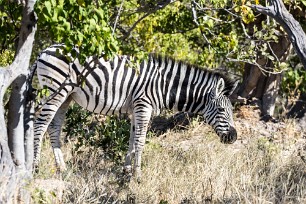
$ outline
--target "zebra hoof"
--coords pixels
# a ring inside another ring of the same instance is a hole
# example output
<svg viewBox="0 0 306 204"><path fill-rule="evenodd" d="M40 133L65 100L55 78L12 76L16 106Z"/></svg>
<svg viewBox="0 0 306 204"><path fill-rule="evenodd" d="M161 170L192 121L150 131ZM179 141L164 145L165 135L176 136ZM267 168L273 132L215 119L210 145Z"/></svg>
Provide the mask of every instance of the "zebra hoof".
<svg viewBox="0 0 306 204"><path fill-rule="evenodd" d="M124 166L123 171L124 174L127 175L132 175L132 170L131 165L126 165L128 166Z"/></svg>
<svg viewBox="0 0 306 204"><path fill-rule="evenodd" d="M56 172L60 172L58 173L62 172L65 172L67 170L66 167L67 166L61 166L63 165L59 166L56 166Z"/></svg>
<svg viewBox="0 0 306 204"><path fill-rule="evenodd" d="M142 181L141 170L140 169L136 169L134 172L134 175L133 175L136 180L137 183L141 183Z"/></svg>
<svg viewBox="0 0 306 204"><path fill-rule="evenodd" d="M61 164L58 169L58 171L63 172L65 172L67 169L65 163L63 164Z"/></svg>
<svg viewBox="0 0 306 204"><path fill-rule="evenodd" d="M38 166L34 166L33 169L34 169L34 173L38 174L39 173L39 169Z"/></svg>
<svg viewBox="0 0 306 204"><path fill-rule="evenodd" d="M138 177L140 176L136 177L136 180L138 184L142 183L142 177Z"/></svg>
<svg viewBox="0 0 306 204"><path fill-rule="evenodd" d="M35 174L39 173L39 166L38 162L34 162L33 165L33 169L34 173L37 173Z"/></svg>
<svg viewBox="0 0 306 204"><path fill-rule="evenodd" d="M124 166L122 172L121 176L120 177L122 181L123 184L129 183L130 182L132 177L132 173L131 166Z"/></svg>

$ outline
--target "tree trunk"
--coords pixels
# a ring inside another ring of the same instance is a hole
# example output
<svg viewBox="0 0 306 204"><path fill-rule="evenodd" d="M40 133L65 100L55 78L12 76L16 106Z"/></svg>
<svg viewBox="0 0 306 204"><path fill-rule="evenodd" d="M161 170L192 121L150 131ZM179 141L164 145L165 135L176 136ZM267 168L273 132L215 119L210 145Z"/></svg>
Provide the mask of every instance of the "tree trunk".
<svg viewBox="0 0 306 204"><path fill-rule="evenodd" d="M33 143L33 136L25 138L24 118L26 99L27 91L25 81L26 77L19 77L20 76L27 76L30 58L32 50L36 28L36 16L34 12L34 5L37 0L26 0L24 7L21 28L17 53L12 64L6 68L0 68L0 150L0 180L1 188L0 203L12 203L14 197L16 202L29 203L30 199L29 195L26 191L20 190L31 176L31 171L26 171L25 166L26 156L31 160L31 153L25 152L25 149L28 151L33 152L33 145L27 145L28 144ZM13 86L13 90L16 89L18 94L12 97L16 106L14 112L8 119L8 126L10 126L10 135L9 139L4 115L3 98L5 92L10 85L18 76L19 78L19 84ZM32 128L30 127L31 123L31 119L26 119L29 132ZM8 140L10 140L10 147L13 149L9 149ZM24 149L25 141L27 146ZM14 158L14 163L11 154L11 152ZM18 127L18 129L14 129L14 127Z"/></svg>
<svg viewBox="0 0 306 204"><path fill-rule="evenodd" d="M245 64L245 70L243 78L243 82L238 92L238 96L244 98L251 99L254 97L258 100L259 104L256 104L260 107L262 116L266 116L269 120L274 115L275 105L276 99L278 95L281 79L281 73L274 73L273 64L269 59L261 57L256 62L263 67L269 67L271 68L268 73L263 72L260 68L254 65ZM280 35L277 43L270 43L271 50L270 54L278 58L279 62L284 62L287 58L289 53L290 47L290 43L285 35Z"/></svg>
<svg viewBox="0 0 306 204"><path fill-rule="evenodd" d="M12 154L12 157L16 167L17 172L21 171L25 171L25 161L24 138L24 131L25 133L24 124L24 110L26 94L26 90L25 75L20 75L14 82L12 86L12 92L10 97L9 104L8 121L10 121L8 124L8 141L10 150Z"/></svg>
<svg viewBox="0 0 306 204"><path fill-rule="evenodd" d="M258 83L259 79L261 75L262 74L260 70L257 66L249 64L246 64L245 66L245 70L243 76L243 81L238 91L238 95L242 97L243 98L250 98L254 97L254 95L253 93Z"/></svg>
<svg viewBox="0 0 306 204"><path fill-rule="evenodd" d="M16 189L16 185L17 183L15 181L16 177L11 175L15 175L15 167L11 157L10 151L8 147L7 135L7 131L5 122L4 113L4 109L2 101L3 97L2 97L0 101L0 132L1 130L0 137L0 187L1 185L0 192L0 203L9 203L14 194L14 190ZM1 76L0 79L2 78Z"/></svg>
<svg viewBox="0 0 306 204"><path fill-rule="evenodd" d="M265 88L263 89L264 91L262 98L262 115L265 116L273 116L274 114L276 98L277 98L279 90L281 79L281 75L279 74L269 74L266 79Z"/></svg>
<svg viewBox="0 0 306 204"><path fill-rule="evenodd" d="M25 112L24 116L25 120L24 125L25 130L24 134L25 138L24 140L25 160L25 167L27 172L31 175L33 170L34 150L34 120L35 112L34 108L35 102L34 100L35 96L31 93L33 92L32 87L32 85L31 76L28 76L26 84L27 84L26 91L28 94L25 99Z"/></svg>

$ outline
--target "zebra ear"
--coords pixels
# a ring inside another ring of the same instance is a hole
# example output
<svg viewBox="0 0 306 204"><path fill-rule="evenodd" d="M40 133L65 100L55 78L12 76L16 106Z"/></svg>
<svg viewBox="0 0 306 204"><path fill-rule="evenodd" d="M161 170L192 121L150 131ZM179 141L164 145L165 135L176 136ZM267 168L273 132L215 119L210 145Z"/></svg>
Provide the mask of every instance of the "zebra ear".
<svg viewBox="0 0 306 204"><path fill-rule="evenodd" d="M238 80L234 82L231 88L231 90L229 90L228 95L230 96L235 90L238 85L239 81L240 80Z"/></svg>
<svg viewBox="0 0 306 204"><path fill-rule="evenodd" d="M220 78L217 83L216 88L215 86L215 91L214 96L216 97L220 95L223 91L225 87L225 83L223 78Z"/></svg>

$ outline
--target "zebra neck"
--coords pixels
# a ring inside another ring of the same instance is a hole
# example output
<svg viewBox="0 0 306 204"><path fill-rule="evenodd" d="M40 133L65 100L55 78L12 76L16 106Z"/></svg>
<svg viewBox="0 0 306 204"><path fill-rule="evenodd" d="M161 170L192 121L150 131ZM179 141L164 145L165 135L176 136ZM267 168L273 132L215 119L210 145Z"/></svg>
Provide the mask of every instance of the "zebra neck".
<svg viewBox="0 0 306 204"><path fill-rule="evenodd" d="M211 71L195 68L188 64L183 62L165 58L160 57L158 58L153 58L148 62L148 66L150 66L150 70L154 69L149 75L153 76L152 79L155 83L151 83L152 87L155 88L156 93L154 98L157 98L153 104L156 104L157 108L164 108L176 111L183 111L197 113L203 109L206 105L209 99L212 88L216 85L217 77ZM162 95L161 101L158 97L158 96ZM158 104L158 101L163 102Z"/></svg>

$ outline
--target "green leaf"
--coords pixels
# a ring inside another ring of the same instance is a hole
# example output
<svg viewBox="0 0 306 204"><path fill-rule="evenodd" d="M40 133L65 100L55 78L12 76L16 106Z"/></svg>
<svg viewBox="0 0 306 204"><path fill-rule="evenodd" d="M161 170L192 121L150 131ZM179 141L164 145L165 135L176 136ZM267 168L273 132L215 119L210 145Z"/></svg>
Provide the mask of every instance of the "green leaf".
<svg viewBox="0 0 306 204"><path fill-rule="evenodd" d="M53 16L52 15L52 20L53 22L57 22L58 20L58 10L56 9L54 9Z"/></svg>
<svg viewBox="0 0 306 204"><path fill-rule="evenodd" d="M79 31L77 31L77 36L78 40L79 44L78 42L79 46L80 46L83 40L84 35Z"/></svg>
<svg viewBox="0 0 306 204"><path fill-rule="evenodd" d="M207 24L211 29L214 25L214 21L211 19L210 18L207 22Z"/></svg>
<svg viewBox="0 0 306 204"><path fill-rule="evenodd" d="M54 8L57 4L56 0L51 0L51 3Z"/></svg>
<svg viewBox="0 0 306 204"><path fill-rule="evenodd" d="M83 7L87 6L85 5L85 1L83 0L77 0L78 5L82 7Z"/></svg>
<svg viewBox="0 0 306 204"><path fill-rule="evenodd" d="M95 9L95 11L98 15L99 18L102 19L104 18L104 14L102 9Z"/></svg>
<svg viewBox="0 0 306 204"><path fill-rule="evenodd" d="M66 30L66 32L69 32L70 30L70 23L66 21L63 23L63 25Z"/></svg>
<svg viewBox="0 0 306 204"><path fill-rule="evenodd" d="M58 0L58 6L63 7L64 3L64 0Z"/></svg>
<svg viewBox="0 0 306 204"><path fill-rule="evenodd" d="M45 3L44 1L45 7L47 10L49 16L51 16L51 3L48 1L46 1Z"/></svg>

